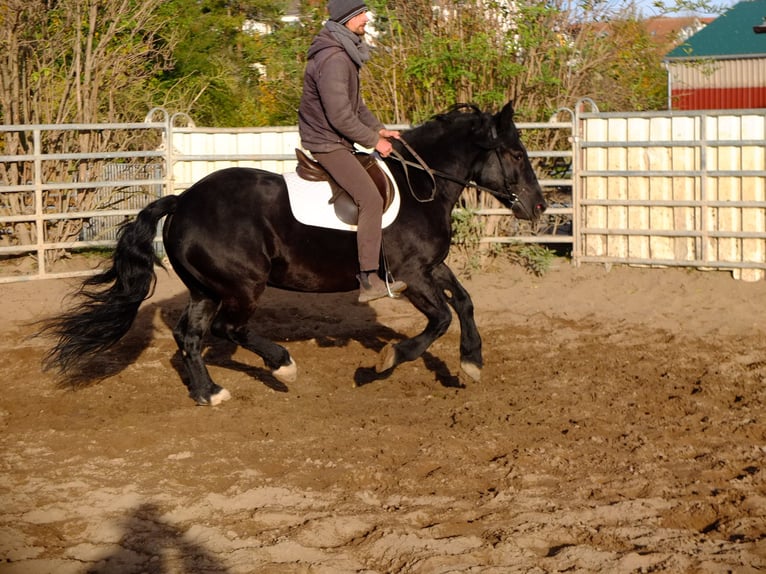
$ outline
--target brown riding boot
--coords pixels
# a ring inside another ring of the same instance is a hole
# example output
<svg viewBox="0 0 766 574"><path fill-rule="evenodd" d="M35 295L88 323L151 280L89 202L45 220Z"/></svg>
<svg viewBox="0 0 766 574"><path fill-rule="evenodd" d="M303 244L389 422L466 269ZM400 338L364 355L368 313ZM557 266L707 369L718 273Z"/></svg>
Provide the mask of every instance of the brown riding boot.
<svg viewBox="0 0 766 574"><path fill-rule="evenodd" d="M377 272L363 272L356 276L360 284L360 289L358 302L363 303L385 297L396 297L408 287L403 281L393 281L387 285L378 275Z"/></svg>

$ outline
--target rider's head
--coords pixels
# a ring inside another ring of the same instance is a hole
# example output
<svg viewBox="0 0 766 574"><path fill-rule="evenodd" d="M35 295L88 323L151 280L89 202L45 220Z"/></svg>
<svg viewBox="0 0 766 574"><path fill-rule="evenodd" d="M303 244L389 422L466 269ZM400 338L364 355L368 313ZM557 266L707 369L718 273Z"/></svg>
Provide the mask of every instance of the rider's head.
<svg viewBox="0 0 766 574"><path fill-rule="evenodd" d="M330 19L341 24L345 24L350 20L359 14L368 11L365 2L358 0L329 0L328 8L330 17Z"/></svg>

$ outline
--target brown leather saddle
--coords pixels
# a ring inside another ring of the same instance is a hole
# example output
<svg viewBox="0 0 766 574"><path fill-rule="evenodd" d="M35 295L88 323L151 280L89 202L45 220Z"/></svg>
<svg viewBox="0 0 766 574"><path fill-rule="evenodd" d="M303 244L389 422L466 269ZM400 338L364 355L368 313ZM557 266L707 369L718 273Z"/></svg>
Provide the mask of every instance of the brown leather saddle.
<svg viewBox="0 0 766 574"><path fill-rule="evenodd" d="M337 184L327 171L315 160L309 157L301 150L296 148L296 155L298 162L296 172L302 179L318 182L325 181L329 182L332 192L332 196L328 202L333 205L337 217L346 224L353 225L358 224L358 208L351 196L341 187ZM394 197L394 187L389 177L378 164L374 156L364 153L356 153L355 156L366 170L376 185L384 203L383 213L392 205Z"/></svg>

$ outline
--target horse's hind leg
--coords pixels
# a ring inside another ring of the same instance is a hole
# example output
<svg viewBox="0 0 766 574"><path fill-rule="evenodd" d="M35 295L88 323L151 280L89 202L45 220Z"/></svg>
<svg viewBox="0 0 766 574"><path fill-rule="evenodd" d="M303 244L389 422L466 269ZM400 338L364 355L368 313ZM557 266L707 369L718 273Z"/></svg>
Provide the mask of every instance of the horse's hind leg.
<svg viewBox="0 0 766 574"><path fill-rule="evenodd" d="M181 354L188 378L187 385L190 397L199 405L216 405L230 398L229 392L213 382L205 365L202 358L202 344L220 304L210 299L192 294L191 299L174 329L173 334Z"/></svg>
<svg viewBox="0 0 766 574"><path fill-rule="evenodd" d="M250 314L230 311L224 306L214 320L211 331L216 336L229 340L242 347L260 356L275 378L283 383L293 383L297 377L297 366L286 349L270 340L256 334L252 331L244 321L245 317L249 318Z"/></svg>

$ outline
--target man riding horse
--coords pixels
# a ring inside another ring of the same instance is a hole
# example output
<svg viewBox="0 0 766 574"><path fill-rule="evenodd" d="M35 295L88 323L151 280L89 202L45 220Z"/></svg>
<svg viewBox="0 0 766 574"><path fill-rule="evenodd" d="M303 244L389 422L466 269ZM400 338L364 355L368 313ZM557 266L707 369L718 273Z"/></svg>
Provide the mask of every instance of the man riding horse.
<svg viewBox="0 0 766 574"><path fill-rule="evenodd" d="M388 281L388 272L385 283L378 274L382 240L383 201L374 182L365 169L354 156L354 144L375 149L384 159L392 152L392 145L388 138L400 138L399 132L387 129L364 104L360 91L359 70L369 58L369 49L363 38L368 20L366 3L356 0L330 0L328 7L330 18L310 45L299 111L299 129L302 145L353 198L359 209L357 228L357 247L359 266L359 302L367 302L386 296L396 296L408 287L403 281Z"/></svg>

